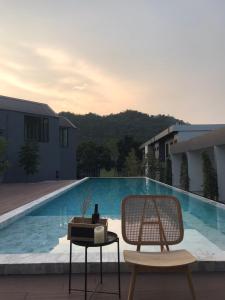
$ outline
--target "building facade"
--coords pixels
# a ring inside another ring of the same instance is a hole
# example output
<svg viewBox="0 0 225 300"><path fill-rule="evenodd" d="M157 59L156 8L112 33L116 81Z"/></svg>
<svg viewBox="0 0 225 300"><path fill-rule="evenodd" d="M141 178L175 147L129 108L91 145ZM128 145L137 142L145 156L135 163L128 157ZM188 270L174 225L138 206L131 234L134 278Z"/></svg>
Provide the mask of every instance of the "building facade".
<svg viewBox="0 0 225 300"><path fill-rule="evenodd" d="M218 200L225 203L225 127L222 127L206 134L182 142L172 146L171 149L172 171L173 185L174 186L180 187L180 174L182 159L182 155L186 154L188 165L189 187L189 191L196 193L201 194L203 190L203 168L202 153L205 152L207 153L214 168L216 170L219 198Z"/></svg>
<svg viewBox="0 0 225 300"><path fill-rule="evenodd" d="M220 124L198 125L191 125L175 124L166 129L158 134L157 135L141 145L139 149L142 149L144 155L147 155L151 146L154 153L156 159L159 159L160 161L164 161L168 158L170 158L171 151L170 150L173 145L190 139L199 136L203 134L222 127L225 126L224 124Z"/></svg>
<svg viewBox="0 0 225 300"><path fill-rule="evenodd" d="M77 142L76 133L77 129L69 120L56 114L48 105L30 101L0 96L0 136L6 139L7 143L6 159L9 161L9 167L2 177L2 182L16 182L49 180L62 179L72 179L76 178L76 148ZM39 152L39 165L38 172L33 175L26 176L25 172L19 163L19 153L23 145L30 140L38 144Z"/></svg>

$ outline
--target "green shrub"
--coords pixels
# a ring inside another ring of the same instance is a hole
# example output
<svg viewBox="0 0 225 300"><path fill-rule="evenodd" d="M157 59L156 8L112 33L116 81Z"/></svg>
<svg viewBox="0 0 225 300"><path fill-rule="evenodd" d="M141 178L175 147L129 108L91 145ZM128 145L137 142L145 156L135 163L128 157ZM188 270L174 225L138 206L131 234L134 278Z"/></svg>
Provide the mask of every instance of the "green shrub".
<svg viewBox="0 0 225 300"><path fill-rule="evenodd" d="M165 183L167 184L172 185L172 165L171 160L169 157L167 160L166 158L165 167Z"/></svg>
<svg viewBox="0 0 225 300"><path fill-rule="evenodd" d="M202 153L203 169L203 196L211 199L216 200L218 199L218 191L217 174L215 169L213 166L209 156L206 151Z"/></svg>
<svg viewBox="0 0 225 300"><path fill-rule="evenodd" d="M188 162L186 154L183 153L182 155L182 159L180 173L180 187L185 190L188 191L189 189L189 183L190 179L189 181L188 168Z"/></svg>
<svg viewBox="0 0 225 300"><path fill-rule="evenodd" d="M37 143L31 142L26 142L21 148L20 152L19 153L19 163L21 167L23 167L24 170L27 176L32 175L38 172L39 164L39 148Z"/></svg>
<svg viewBox="0 0 225 300"><path fill-rule="evenodd" d="M132 149L129 153L127 157L126 158L124 168L124 175L129 177L130 176L140 176L141 170L140 166L140 162L136 155L135 150L136 149Z"/></svg>

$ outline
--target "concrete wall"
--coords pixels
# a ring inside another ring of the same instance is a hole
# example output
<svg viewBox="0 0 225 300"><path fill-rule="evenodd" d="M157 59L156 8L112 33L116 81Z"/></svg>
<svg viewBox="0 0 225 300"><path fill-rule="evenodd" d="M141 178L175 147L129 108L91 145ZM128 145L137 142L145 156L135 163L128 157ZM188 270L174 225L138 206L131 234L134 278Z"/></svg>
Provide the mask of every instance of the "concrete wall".
<svg viewBox="0 0 225 300"><path fill-rule="evenodd" d="M168 145L169 155L171 155L170 148L174 141L175 140L178 142L184 141L189 139L200 135L207 132L208 131L204 131L200 130L201 131L182 131L175 133L174 134L174 135L167 136L160 140L152 144L154 150L155 156L158 160L158 157L161 161L165 161L166 145ZM145 146L146 149L148 149L148 146Z"/></svg>
<svg viewBox="0 0 225 300"><path fill-rule="evenodd" d="M217 174L218 185L219 195L219 200L225 203L225 146L215 146L214 149L216 166Z"/></svg>
<svg viewBox="0 0 225 300"><path fill-rule="evenodd" d="M170 157L171 153L170 148L173 143L174 139L174 137L170 137L172 138L167 139L164 146L164 161L167 157L166 156L166 148L168 144L168 157Z"/></svg>
<svg viewBox="0 0 225 300"><path fill-rule="evenodd" d="M172 142L173 144L175 139L178 142L182 142L201 135L211 131L215 129L220 128L224 126L223 124L219 125L201 125L203 126L197 125L176 125L169 127L172 128L173 126L173 131L168 132L169 128L164 131L167 131L167 135L164 134L160 139L155 142L152 142L146 145L145 148L148 149L148 146L152 146L155 152L155 157L158 158L163 161L165 160L165 152L166 144L170 145L169 146L169 154L170 152L170 147ZM156 148L160 148L157 151ZM199 128L199 130L195 129ZM190 129L193 128L192 130Z"/></svg>
<svg viewBox="0 0 225 300"><path fill-rule="evenodd" d="M77 130L74 128L70 127L69 129L68 127L68 147L60 147L60 168L59 175L60 179L72 179L76 178L76 157L77 137Z"/></svg>
<svg viewBox="0 0 225 300"><path fill-rule="evenodd" d="M201 152L199 151L195 151L191 152L187 152L188 166L188 170L190 181L189 186L189 190L192 192L198 192L203 190L203 186L202 188L203 182L203 178L202 163L202 159Z"/></svg>
<svg viewBox="0 0 225 300"><path fill-rule="evenodd" d="M180 175L182 159L182 154L173 154L171 155L172 171L172 182L173 186L178 187L180 187Z"/></svg>
<svg viewBox="0 0 225 300"><path fill-rule="evenodd" d="M178 142L185 141L192 138L199 136L208 132L212 130L208 130L204 131L200 130L198 131L181 131L177 133L176 138Z"/></svg>
<svg viewBox="0 0 225 300"><path fill-rule="evenodd" d="M5 136L6 134L7 119L7 115L5 111L0 111L0 135Z"/></svg>
<svg viewBox="0 0 225 300"><path fill-rule="evenodd" d="M188 161L188 169L190 181L189 191L193 192L201 193L203 190L203 171L202 152L206 151L209 156L213 166L215 167L217 174L218 185L219 195L219 201L224 202L225 204L225 145L220 146L214 146L214 148L203 149L198 151L194 151L186 152L187 157ZM172 163L173 185L179 187L180 181L180 170L182 153L177 154L172 154L171 157Z"/></svg>
<svg viewBox="0 0 225 300"><path fill-rule="evenodd" d="M56 171L59 170L60 166L60 159L59 138L59 122L58 118L49 117L49 142L47 143L39 143L40 155L40 163L41 161L39 172L35 177L35 181L38 180L43 180L56 179Z"/></svg>

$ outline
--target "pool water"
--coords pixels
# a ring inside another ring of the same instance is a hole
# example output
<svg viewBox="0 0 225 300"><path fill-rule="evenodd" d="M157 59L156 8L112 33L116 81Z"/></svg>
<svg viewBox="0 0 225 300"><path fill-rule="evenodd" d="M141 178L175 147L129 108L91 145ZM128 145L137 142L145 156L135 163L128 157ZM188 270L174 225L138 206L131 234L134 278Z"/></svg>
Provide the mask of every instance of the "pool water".
<svg viewBox="0 0 225 300"><path fill-rule="evenodd" d="M91 178L82 183L33 211L0 231L0 254L7 254L34 253L59 253L64 251L65 247L61 246L66 243L67 228L68 222L73 216L81 214L81 204L86 197L91 197L91 203L87 213L87 217L91 215L94 209L94 204L98 202L100 215L110 219L111 224L120 220L120 213L121 201L126 195L138 194L175 195L181 203L182 208L185 231L190 238L186 243L192 243L193 247L196 247L198 243L205 243L202 247L211 248L211 251L225 251L225 210L203 201L191 194L186 194L181 191L180 192L172 188L150 180L145 178Z"/></svg>

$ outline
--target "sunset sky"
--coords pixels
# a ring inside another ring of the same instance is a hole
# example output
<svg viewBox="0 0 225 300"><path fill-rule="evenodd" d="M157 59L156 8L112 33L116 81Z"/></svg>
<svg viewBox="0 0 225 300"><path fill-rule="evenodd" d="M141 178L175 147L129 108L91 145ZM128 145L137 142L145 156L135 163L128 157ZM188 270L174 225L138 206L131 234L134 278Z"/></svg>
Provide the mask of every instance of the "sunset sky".
<svg viewBox="0 0 225 300"><path fill-rule="evenodd" d="M90 112L106 114L132 109L151 114L169 114L192 123L225 123L225 0L219 0L128 0L32 0L0 0L0 94L48 103L55 111L69 111L82 114Z"/></svg>

